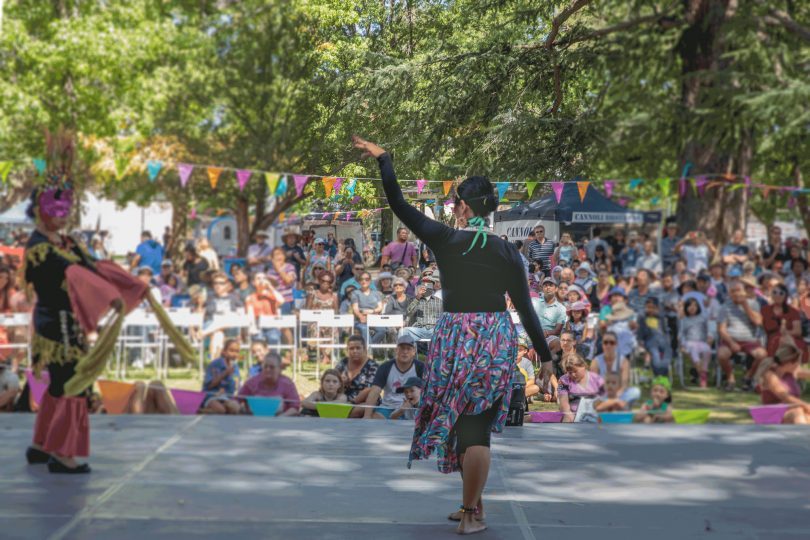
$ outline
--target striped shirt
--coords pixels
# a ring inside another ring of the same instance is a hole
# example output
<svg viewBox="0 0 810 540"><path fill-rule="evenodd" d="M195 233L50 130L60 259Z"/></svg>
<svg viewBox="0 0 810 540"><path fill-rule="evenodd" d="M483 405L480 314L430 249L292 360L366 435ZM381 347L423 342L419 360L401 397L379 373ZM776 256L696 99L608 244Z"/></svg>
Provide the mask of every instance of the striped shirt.
<svg viewBox="0 0 810 540"><path fill-rule="evenodd" d="M543 243L535 240L530 243L527 250L529 260L540 264L544 272L549 273L550 269L550 261L555 249L555 244L553 241L546 238Z"/></svg>

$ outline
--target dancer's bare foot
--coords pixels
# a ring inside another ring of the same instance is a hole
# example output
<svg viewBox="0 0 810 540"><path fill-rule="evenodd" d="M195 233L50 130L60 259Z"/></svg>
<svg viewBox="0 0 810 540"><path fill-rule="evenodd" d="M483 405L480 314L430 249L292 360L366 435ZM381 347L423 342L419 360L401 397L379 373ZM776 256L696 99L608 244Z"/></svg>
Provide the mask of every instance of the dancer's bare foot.
<svg viewBox="0 0 810 540"><path fill-rule="evenodd" d="M473 513L463 513L462 518L457 528L457 533L459 534L466 535L481 532L487 529L485 522L478 520Z"/></svg>
<svg viewBox="0 0 810 540"><path fill-rule="evenodd" d="M485 514L482 502L479 499L479 503L477 507L478 511L474 515L475 519L481 521L485 521ZM461 521L464 514L461 510L459 510L448 515L448 520L455 521Z"/></svg>

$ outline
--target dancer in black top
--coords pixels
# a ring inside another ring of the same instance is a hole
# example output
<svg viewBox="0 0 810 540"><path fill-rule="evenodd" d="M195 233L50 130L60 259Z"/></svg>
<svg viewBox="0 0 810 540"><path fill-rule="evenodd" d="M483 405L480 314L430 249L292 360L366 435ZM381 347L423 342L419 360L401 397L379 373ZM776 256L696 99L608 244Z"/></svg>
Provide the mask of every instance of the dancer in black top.
<svg viewBox="0 0 810 540"><path fill-rule="evenodd" d="M550 365L551 355L537 316L531 306L526 274L516 247L487 230L485 218L498 206L492 183L484 177L470 177L460 184L456 191L454 212L457 222L466 226L458 231L430 219L406 202L396 179L390 154L375 144L354 136L354 146L378 160L389 205L400 220L434 252L441 273L444 313L436 325L427 360L426 383L416 423L409 462L415 459L426 459L436 449L440 472L463 471L463 503L460 510L448 517L460 521L458 532L466 535L486 529L481 498L490 465L490 431L501 432L506 418L513 379L516 372L517 333L506 308L505 293L509 295L543 363Z"/></svg>

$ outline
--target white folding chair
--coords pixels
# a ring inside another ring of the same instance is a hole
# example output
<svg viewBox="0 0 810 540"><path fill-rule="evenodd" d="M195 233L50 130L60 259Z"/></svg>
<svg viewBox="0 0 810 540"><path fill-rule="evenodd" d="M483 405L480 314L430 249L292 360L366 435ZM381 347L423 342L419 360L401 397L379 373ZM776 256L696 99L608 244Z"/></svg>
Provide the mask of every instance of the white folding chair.
<svg viewBox="0 0 810 540"><path fill-rule="evenodd" d="M298 321L295 315L279 315L277 316L260 316L258 322L258 329L262 330L271 329L277 329L280 331L287 329L291 330L293 337L293 342L290 344L282 344L280 340L277 344L268 345L278 353L283 349L292 350L293 358L293 379L297 380L298 358Z"/></svg>
<svg viewBox="0 0 810 540"><path fill-rule="evenodd" d="M249 331L254 323L249 314L242 312L233 312L229 313L214 315L208 327L207 326L203 334L209 335L219 331L234 329L239 330L240 337L240 350L247 350L247 365L245 373L247 373L252 362L250 347L249 342L241 339L242 331Z"/></svg>
<svg viewBox="0 0 810 540"><path fill-rule="evenodd" d="M31 339L31 328L30 330L31 316L29 313L11 313L7 314L0 314L0 327L11 329L15 328L24 330L24 336L21 342L9 340L9 344L0 344L0 350L4 350L25 349L28 365L31 365L31 349L30 345Z"/></svg>
<svg viewBox="0 0 810 540"><path fill-rule="evenodd" d="M330 316L324 316L319 323L319 329L331 329L331 338L322 339L319 343L319 356L320 350L326 348L334 353L330 355L332 367L335 365L335 356L334 351L341 349L343 346L339 338L341 330L346 330L350 333L354 330L355 318L353 314L335 314L330 312ZM319 371L320 362L316 362L316 379L320 380L320 375Z"/></svg>
<svg viewBox="0 0 810 540"><path fill-rule="evenodd" d="M140 349L145 356L147 349L158 349L155 363L158 375L160 371L160 360L163 343L159 336L153 341L149 341L149 333L160 326L155 314L140 308L134 310L125 318L118 342L118 351L116 357L116 377L125 379L128 359L126 358L130 349Z"/></svg>
<svg viewBox="0 0 810 540"><path fill-rule="evenodd" d="M327 320L334 316L333 310L300 310L298 314L298 343L299 347L304 347L313 343L316 347L323 341L320 337L320 321ZM299 371L303 373L304 358L299 363ZM306 332L305 328L315 330L312 332ZM316 374L318 370L316 367Z"/></svg>
<svg viewBox="0 0 810 540"><path fill-rule="evenodd" d="M394 329L401 330L404 325L404 319L403 315L399 314L379 315L369 314L367 318L365 339L370 353L373 349L396 349L396 343L386 343L372 344L370 340L371 332L371 328L380 329L389 329Z"/></svg>
<svg viewBox="0 0 810 540"><path fill-rule="evenodd" d="M170 308L166 310L173 325L184 332L191 345L197 348L199 353L199 374L201 378L203 377L204 343L203 339L194 340L192 329L196 328L201 329L203 325L203 313L193 313L190 308ZM166 345L167 357L164 366L165 372L165 376L168 377L168 348L172 345L166 340Z"/></svg>

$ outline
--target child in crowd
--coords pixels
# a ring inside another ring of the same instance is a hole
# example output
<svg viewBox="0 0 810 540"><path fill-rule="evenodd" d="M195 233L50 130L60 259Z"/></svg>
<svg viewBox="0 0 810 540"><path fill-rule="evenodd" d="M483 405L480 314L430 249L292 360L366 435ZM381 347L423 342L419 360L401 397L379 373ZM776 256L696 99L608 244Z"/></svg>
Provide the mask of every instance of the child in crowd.
<svg viewBox="0 0 810 540"><path fill-rule="evenodd" d="M651 394L651 399L647 400L642 406L640 410L634 417L633 421L637 423L670 423L674 421L673 414L673 409L671 405L671 383L667 377L663 376L659 376L654 379L652 383Z"/></svg>
<svg viewBox="0 0 810 540"><path fill-rule="evenodd" d="M688 298L682 305L679 315L680 319L679 324L678 340L682 345L682 351L689 355L699 375L700 388L707 388L708 367L711 356L711 350L708 319L699 301L695 298Z"/></svg>
<svg viewBox="0 0 810 540"><path fill-rule="evenodd" d="M644 316L640 318L638 337L643 344L649 356L646 362L651 362L654 375L668 375L671 356L669 341L666 335L666 328L658 299L654 297L646 298Z"/></svg>
<svg viewBox="0 0 810 540"><path fill-rule="evenodd" d="M618 392L621 387L621 378L619 373L611 372L605 378L605 383L606 397L598 399L595 403L595 408L597 412L609 412L628 411L630 408L627 402L622 399Z"/></svg>
<svg viewBox="0 0 810 540"><path fill-rule="evenodd" d="M318 416L317 409L317 403L348 403L347 397L343 391L343 385L339 370L330 368L324 371L321 377L319 390L311 393L301 404L302 410L302 415L314 416Z"/></svg>
<svg viewBox="0 0 810 540"><path fill-rule="evenodd" d="M535 395L539 394L540 389L536 382L536 375L534 365L529 357L529 339L527 334L522 333L518 335L517 358L518 369L525 379L525 395L528 401Z"/></svg>
<svg viewBox="0 0 810 540"><path fill-rule="evenodd" d="M396 389L396 393L404 393L404 399L400 407L391 413L390 418L392 420L402 419L405 420L414 420L416 413L419 408L421 401L421 393L423 382L419 377L409 377L402 386Z"/></svg>
<svg viewBox="0 0 810 540"><path fill-rule="evenodd" d="M576 342L575 347L577 352L585 357L589 357L591 352L591 347L593 335L593 330L587 323L587 319L589 311L587 306L583 301L578 301L573 303L567 311L568 315L563 331L572 333Z"/></svg>
<svg viewBox="0 0 810 540"><path fill-rule="evenodd" d="M596 284L594 280L595 275L591 268L590 264L586 261L580 264L576 271L576 278L574 283L582 289L586 296L590 296Z"/></svg>
<svg viewBox="0 0 810 540"><path fill-rule="evenodd" d="M560 238L560 242L553 257L559 265L570 267L574 259L577 259L577 249L573 242L570 233L563 233Z"/></svg>

